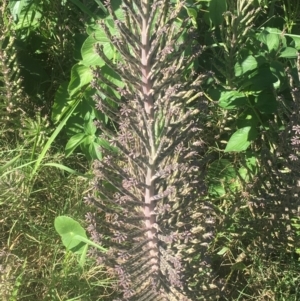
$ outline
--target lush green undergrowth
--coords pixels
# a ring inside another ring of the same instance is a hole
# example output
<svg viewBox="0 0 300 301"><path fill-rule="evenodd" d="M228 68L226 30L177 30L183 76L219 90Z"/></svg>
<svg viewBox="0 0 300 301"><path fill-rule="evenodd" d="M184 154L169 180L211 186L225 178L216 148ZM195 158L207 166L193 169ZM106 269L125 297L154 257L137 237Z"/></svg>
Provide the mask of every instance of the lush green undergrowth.
<svg viewBox="0 0 300 301"><path fill-rule="evenodd" d="M110 118L94 109L91 66L100 66L107 79L121 89L122 84L113 70L95 54L94 47L100 42L108 59L115 63L119 60L119 55L96 23L103 19L114 35L116 30L110 17L100 1L3 1L0 20L0 98L0 294L5 301L22 300L80 300L84 301L111 300L114 293L114 278L108 269L88 257L83 265L79 264L78 254L64 248L59 236L54 230L54 219L59 216L70 216L85 226L85 215L89 210L82 200L93 186L92 161L103 158L99 148L111 148L109 142L99 138L100 131L93 122L100 119L112 133L117 130ZM204 46L199 60L194 63L195 72L209 73L207 81L199 90L205 98L203 109L196 118L203 120L204 127L201 156L208 156L205 181L206 193L198 201L211 200L217 213L215 236L209 248L216 277L222 280L223 300L300 300L300 248L298 196L299 166L298 160L300 95L299 91L300 57L300 4L296 1L258 0L254 1L228 0L193 1L189 0L178 24L187 16L192 17L186 26L197 29L199 43ZM120 1L115 1L115 13L121 18ZM186 56L192 55L187 49Z"/></svg>
<svg viewBox="0 0 300 301"><path fill-rule="evenodd" d="M99 300L103 297L111 294L109 276L103 267L95 266L94 262L87 262L83 268L78 265L77 257L71 252L64 252L60 240L53 227L55 217L65 214L72 216L83 222L86 207L83 203L83 196L89 188L87 178L73 175L54 167L43 167L38 173L34 179L30 179L34 163L31 159L31 149L25 149L21 144L13 149L10 144L2 140L0 161L2 166L10 162L10 166L2 170L1 175L1 245L1 283L0 287L3 300ZM88 173L88 164L78 156L73 156L66 160L63 153L56 150L53 154L49 153L43 161L72 166L84 173Z"/></svg>

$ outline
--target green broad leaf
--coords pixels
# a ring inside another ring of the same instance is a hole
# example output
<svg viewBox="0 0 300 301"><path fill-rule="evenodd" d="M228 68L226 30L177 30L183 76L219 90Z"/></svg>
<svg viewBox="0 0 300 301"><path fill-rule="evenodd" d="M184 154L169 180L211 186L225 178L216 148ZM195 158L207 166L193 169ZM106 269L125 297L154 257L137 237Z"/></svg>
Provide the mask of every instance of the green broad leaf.
<svg viewBox="0 0 300 301"><path fill-rule="evenodd" d="M273 75L275 75L277 78L277 83L276 81L273 85L274 88L279 90L282 91L286 89L287 87L287 79L285 73L285 69L284 65L280 62L276 60L275 62L275 60L270 63L270 69Z"/></svg>
<svg viewBox="0 0 300 301"><path fill-rule="evenodd" d="M103 156L102 157L102 152L100 150L100 146L97 142L93 141L88 147L90 157L94 160L102 160Z"/></svg>
<svg viewBox="0 0 300 301"><path fill-rule="evenodd" d="M276 28L271 28L267 27L261 31L257 38L260 41L266 45L269 52L269 53L273 53L276 54L280 48L281 47L286 47L286 39L280 30Z"/></svg>
<svg viewBox="0 0 300 301"><path fill-rule="evenodd" d="M65 130L67 136L70 137L76 135L74 134L84 133L84 125L83 127L84 122L83 117L78 114L81 104L79 104L77 109L70 117L66 125Z"/></svg>
<svg viewBox="0 0 300 301"><path fill-rule="evenodd" d="M226 0L212 0L210 1L209 10L209 17L212 23L216 26L217 26L221 25L224 19L223 17L223 13L226 12L227 8L227 4Z"/></svg>
<svg viewBox="0 0 300 301"><path fill-rule="evenodd" d="M65 148L66 155L67 157L71 155L78 146L82 143L83 143L84 139L86 138L86 134L84 133L78 133L71 137L67 143L66 147Z"/></svg>
<svg viewBox="0 0 300 301"><path fill-rule="evenodd" d="M271 34L275 34L279 37L280 41L281 47L287 47L287 41L285 36L287 35L283 33L283 31L277 28L271 27L267 27L266 30L267 31Z"/></svg>
<svg viewBox="0 0 300 301"><path fill-rule="evenodd" d="M82 60L79 62L83 65L88 67L93 66L104 66L105 64L104 60L96 53L95 48L96 42L93 36L89 36L84 42L81 49L81 54Z"/></svg>
<svg viewBox="0 0 300 301"><path fill-rule="evenodd" d="M87 24L86 28L86 32L88 35L92 35L95 32L99 30L99 25L97 23L93 22L91 24Z"/></svg>
<svg viewBox="0 0 300 301"><path fill-rule="evenodd" d="M95 135L95 134L97 130L97 128L93 121L93 117L92 114L90 119L85 121L84 128L85 133L88 135Z"/></svg>
<svg viewBox="0 0 300 301"><path fill-rule="evenodd" d="M17 23L18 23L19 19L20 19L20 15L22 11L30 2L29 0L23 1L25 0L22 0L18 1L9 1L8 5L10 10L13 17L14 22Z"/></svg>
<svg viewBox="0 0 300 301"><path fill-rule="evenodd" d="M209 186L208 193L210 196L218 198L225 196L226 194L225 185L220 182L211 182Z"/></svg>
<svg viewBox="0 0 300 301"><path fill-rule="evenodd" d="M124 86L124 84L120 76L112 69L106 65L100 68L104 76L112 83L118 87L123 88ZM113 93L119 100L120 98L119 92L114 89L115 90L113 90L100 82L100 85L106 90L110 92L108 93ZM111 106L116 105L112 103Z"/></svg>
<svg viewBox="0 0 300 301"><path fill-rule="evenodd" d="M295 48L299 51L300 49L300 35L296 36L298 35L290 35L291 39L292 37L293 43L292 43L294 47Z"/></svg>
<svg viewBox="0 0 300 301"><path fill-rule="evenodd" d="M248 171L247 168L243 167L240 167L238 171L239 174L242 179L247 182L249 181Z"/></svg>
<svg viewBox="0 0 300 301"><path fill-rule="evenodd" d="M237 109L237 108L245 106L247 103L247 99L244 94L244 93L236 91L223 91L225 92L221 92L221 96L219 100L219 106L225 109Z"/></svg>
<svg viewBox="0 0 300 301"><path fill-rule="evenodd" d="M231 250L227 247L224 247L216 254L221 255L225 255L223 254L227 253L227 251Z"/></svg>
<svg viewBox="0 0 300 301"><path fill-rule="evenodd" d="M95 89L91 89L90 87L85 90L84 91L84 101L83 99L84 106L81 106L81 110L80 111L83 116L84 116L84 120L89 120L90 118L94 120L94 119L98 119L96 120L101 121L106 124L108 123L108 116L101 112L95 108L95 103L93 99L93 96L97 93Z"/></svg>
<svg viewBox="0 0 300 301"><path fill-rule="evenodd" d="M95 140L96 144L97 142L98 147L100 146L106 149L116 153L118 152L118 149L115 147L111 146L109 142L107 140L97 137Z"/></svg>
<svg viewBox="0 0 300 301"><path fill-rule="evenodd" d="M78 61L82 60L81 49L84 42L87 38L87 35L82 33L75 33L73 37L75 43L74 45L73 52L73 56L74 60Z"/></svg>
<svg viewBox="0 0 300 301"><path fill-rule="evenodd" d="M83 141L82 140L82 145L84 148L88 148L90 144L92 144L95 140L96 136L95 138L95 135L86 135Z"/></svg>
<svg viewBox="0 0 300 301"><path fill-rule="evenodd" d="M104 124L108 124L109 119L108 116L101 112L97 110L94 110L95 116L95 117L98 121L102 121Z"/></svg>
<svg viewBox="0 0 300 301"><path fill-rule="evenodd" d="M84 251L86 243L83 242L82 239L87 239L86 232L82 226L76 221L69 217L65 216L60 216L55 219L54 225L55 229L61 237L64 246L69 250L73 252L78 254L82 254Z"/></svg>
<svg viewBox="0 0 300 301"><path fill-rule="evenodd" d="M116 55L116 51L110 41L101 27L98 27L97 30L87 37L82 46L81 51L82 60L81 63L82 64L88 67L91 66L100 66L100 67L105 65L105 63L101 57L97 54L95 48L96 44L99 44L103 46L103 51L106 56L109 60L113 59Z"/></svg>
<svg viewBox="0 0 300 301"><path fill-rule="evenodd" d="M107 15L104 20L105 24L109 29L111 35L114 36L119 34L118 30L115 25L115 22L112 16L111 15ZM117 3L119 1L114 0L111 4L112 4L113 9L115 16L116 14L117 19L121 21L121 22L125 21L125 16L123 10L120 6L121 2ZM94 22L90 24L87 27L86 31L88 35L90 35L100 30L101 31L98 24ZM99 0L94 0L97 1Z"/></svg>
<svg viewBox="0 0 300 301"><path fill-rule="evenodd" d="M14 27L15 30L22 29L30 27L32 28L37 27L40 23L40 22L42 15L39 9L38 10L38 6L31 1L27 0L23 0L19 1L16 1L13 7L12 4L13 6L13 1L9 1L11 2L10 8L12 14L15 22Z"/></svg>
<svg viewBox="0 0 300 301"><path fill-rule="evenodd" d="M298 50L294 48L290 47L285 47L287 48L284 48L281 52L279 57L286 58L296 58L298 54Z"/></svg>
<svg viewBox="0 0 300 301"><path fill-rule="evenodd" d="M84 122L89 122L94 120L95 118L95 113L92 107L91 110L87 111L85 114L83 120L84 118Z"/></svg>
<svg viewBox="0 0 300 301"><path fill-rule="evenodd" d="M92 74L90 67L78 64L76 64L72 67L71 74L71 79L68 88L69 95L72 96L78 92L83 87L90 83L93 77Z"/></svg>
<svg viewBox="0 0 300 301"><path fill-rule="evenodd" d="M189 17L190 17L193 24L193 26L197 27L197 18L198 14L196 9L192 7L185 7Z"/></svg>
<svg viewBox="0 0 300 301"><path fill-rule="evenodd" d="M106 25L108 26L110 31L111 35L116 35L118 34L118 30L115 25L115 22L112 16L110 14L105 20ZM114 12L118 20L120 20L122 22L126 21L125 20L125 16L122 8L118 7L117 9L114 9Z"/></svg>
<svg viewBox="0 0 300 301"><path fill-rule="evenodd" d="M250 146L251 142L255 139L257 135L257 129L250 126L249 126L237 130L230 138L224 151L225 152L239 152L244 151Z"/></svg>
<svg viewBox="0 0 300 301"><path fill-rule="evenodd" d="M242 62L237 62L234 67L235 75L236 76L240 76L244 74L249 71L251 71L257 68L258 66L258 62L256 58L254 56L250 55Z"/></svg>
<svg viewBox="0 0 300 301"><path fill-rule="evenodd" d="M266 44L270 53L273 52L275 52L274 53L278 51L280 44L280 36L277 34L273 33L269 33L266 37Z"/></svg>

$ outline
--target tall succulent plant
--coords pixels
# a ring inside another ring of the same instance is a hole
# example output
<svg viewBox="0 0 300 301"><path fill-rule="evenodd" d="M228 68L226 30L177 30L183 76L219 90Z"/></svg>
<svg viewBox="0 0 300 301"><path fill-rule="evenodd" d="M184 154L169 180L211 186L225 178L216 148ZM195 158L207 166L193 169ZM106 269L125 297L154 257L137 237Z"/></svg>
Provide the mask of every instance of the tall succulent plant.
<svg viewBox="0 0 300 301"><path fill-rule="evenodd" d="M103 132L103 138L109 139L114 149L103 150L104 160L95 162L94 168L95 174L94 193L86 198L88 204L93 204L97 209L86 216L90 224L89 230L94 240L110 246L110 251L100 259L112 267L118 276L118 288L121 300L209 300L207 292L216 287L211 280L210 261L205 248L213 235L214 223L214 214L209 203L198 202L203 187L202 182L204 159L200 156L203 145L200 135L201 131L200 113L201 93L197 90L205 75L190 74L190 67L195 59L201 52L201 47L194 45L193 32L187 29L185 21L180 25L176 20L184 5L184 1L178 1L176 6L171 5L169 0L154 1L148 0L122 0L123 21L119 20L109 1L105 2L119 33L113 36L105 23L100 23L107 36L121 55L121 61L115 65L107 59L101 47L96 48L97 53L124 83L122 90L110 82L100 68L93 69L94 79L91 85L96 89L95 100L97 108L106 114L118 127L117 135L110 131L107 126L100 122L96 123ZM193 55L185 55L187 44L192 45ZM180 38L184 33L187 37L186 44L180 43ZM218 299L215 292L212 300Z"/></svg>

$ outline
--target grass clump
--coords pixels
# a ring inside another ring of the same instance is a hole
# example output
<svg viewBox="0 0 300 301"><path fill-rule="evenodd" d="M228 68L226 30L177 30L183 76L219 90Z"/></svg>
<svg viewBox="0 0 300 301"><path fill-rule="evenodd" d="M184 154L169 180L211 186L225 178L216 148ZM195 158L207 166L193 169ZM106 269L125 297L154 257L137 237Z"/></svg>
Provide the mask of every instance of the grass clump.
<svg viewBox="0 0 300 301"><path fill-rule="evenodd" d="M78 265L77 256L71 252L64 252L60 240L54 230L53 223L56 216L66 214L83 221L86 209L82 201L84 193L88 188L88 179L67 174L56 168L50 167L44 167L38 174L34 181L30 181L30 175L32 170L31 149L9 149L9 144L4 145L2 140L2 149L0 161L2 166L7 162L14 160L8 168L2 171L0 185L0 201L1 218L0 223L2 256L1 261L2 268L1 273L2 284L0 292L10 300L15 295L24 300L65 300L77 298L73 300L97 300L104 295L109 295L110 280L108 274L102 266L94 267L93 261L88 261L83 269ZM63 154L46 155L45 161L50 160L62 164ZM63 163L67 164L76 159L80 162L80 158L73 156ZM81 169L87 169L88 165L86 163Z"/></svg>

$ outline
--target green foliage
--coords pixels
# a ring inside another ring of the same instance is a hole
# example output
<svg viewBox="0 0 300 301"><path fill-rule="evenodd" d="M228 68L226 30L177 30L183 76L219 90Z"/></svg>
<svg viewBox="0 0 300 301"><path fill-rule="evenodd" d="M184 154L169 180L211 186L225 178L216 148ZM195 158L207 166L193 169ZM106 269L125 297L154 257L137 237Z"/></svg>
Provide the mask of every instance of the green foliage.
<svg viewBox="0 0 300 301"><path fill-rule="evenodd" d="M66 216L60 216L55 219L54 225L56 230L61 237L64 245L67 249L78 254L82 254L87 251L85 251L86 245L90 245L102 251L106 251L106 249L92 242L91 240L87 239L86 233L84 229L78 222L71 218Z"/></svg>
<svg viewBox="0 0 300 301"><path fill-rule="evenodd" d="M214 26L218 26L222 24L224 20L223 15L226 12L227 8L227 4L226 0L210 0L209 5L209 16L210 20Z"/></svg>
<svg viewBox="0 0 300 301"><path fill-rule="evenodd" d="M227 11L222 16L215 27L208 13L211 1L201 1L203 12L199 14L198 21L202 15L205 22L199 23L207 28L209 34L200 36L209 47L199 65L206 70L212 70L212 77L205 87L206 97L210 102L211 114L207 119L208 130L210 134L206 136L205 143L211 145L208 151L214 159L208 164L206 182L208 189L209 199L213 199L219 211L219 225L216 238L210 249L216 254L216 264L226 276L226 286L231 292L227 300L297 300L299 296L298 283L299 263L297 258L292 255L299 251L297 238L291 234L287 240L286 231L282 230L281 236L277 236L277 243L274 252L270 256L266 248L260 247L266 241L276 243L255 223L264 224L263 219L267 220L268 212L276 212L282 208L276 208L277 200L289 206L292 197L290 192L282 196L276 190L268 164L263 158L265 149L269 150L275 165L283 174L288 175L292 172L281 167L287 165L287 155L276 158L279 149L287 151L289 142L286 134L289 130L289 122L295 118L291 116L293 103L290 94L293 89L297 90L299 82L298 78L299 68L295 63L298 53L299 24L294 23L294 33L285 33L285 28L273 24L260 16L271 12L272 9L280 11L280 3L275 1L227 1ZM274 195L273 201L269 196L265 202L270 207L259 210L250 203L252 199L256 200L256 194L263 195L263 191ZM283 224L279 221L271 224L278 235ZM277 185L286 186L285 180L280 180ZM281 135L287 138L280 142ZM273 282L275 278L285 280ZM290 225L290 221L285 221L286 225ZM252 185L256 182L259 188ZM294 230L298 223L294 222Z"/></svg>
<svg viewBox="0 0 300 301"><path fill-rule="evenodd" d="M256 138L257 134L256 128L249 126L238 129L232 136L231 136L224 151L227 152L236 152L245 151L249 146L251 142L252 141Z"/></svg>
<svg viewBox="0 0 300 301"><path fill-rule="evenodd" d="M83 267L86 260L86 256L88 249L88 245L92 246L98 249L103 252L106 252L107 250L99 245L93 242L87 238L86 233L84 229L78 222L71 218L66 216L60 216L55 218L54 226L57 232L61 237L63 244L66 248L66 249L71 251L81 256L80 257L79 264Z"/></svg>
<svg viewBox="0 0 300 301"><path fill-rule="evenodd" d="M76 0L71 0L72 4L73 3L81 9L85 14L94 19L98 19L99 18L99 14L97 14L93 13L89 7L81 2L82 1ZM105 7L100 0L95 0L95 2L99 8L100 8L102 12L101 13L105 15L107 14L107 11Z"/></svg>
<svg viewBox="0 0 300 301"><path fill-rule="evenodd" d="M264 28L255 35L251 37L247 42L258 47L256 53L254 49L249 52L251 48L249 44L249 50L241 55L236 55L236 61L234 65L234 75L232 83L236 86L234 90L230 89L223 84L216 89L210 91L210 95L214 98L218 97L219 106L224 109L232 111L231 115L237 112L235 116L237 129L228 140L225 152L238 151L245 151L260 135L259 127L264 130L268 128L268 124L277 112L278 104L273 89L279 92L284 91L287 87L287 79L284 72L285 63L281 58L296 58L297 54L297 49L288 46L286 37L281 31L275 28ZM263 47L258 46L259 41ZM294 40L289 43L293 44Z"/></svg>
<svg viewBox="0 0 300 301"><path fill-rule="evenodd" d="M80 146L81 150L89 160L102 159L100 147L109 148L109 143L103 139L98 138L99 132L94 124L95 119L101 121L108 126L109 118L95 109L95 104L91 96L96 92L91 88L92 72L91 66L100 66L104 76L114 85L122 89L123 85L118 75L96 54L96 46L100 45L107 58L111 60L114 64L117 63L119 56L107 37L104 31L97 25L95 17L87 28L87 37L80 47L80 53L81 59L72 67L70 81L65 83L60 86L56 93L52 111L52 120L57 123L69 107L74 105L76 97L82 99L81 105L75 107L73 113L66 126L65 131L69 139L66 145L66 155L69 156ZM116 34L116 30L111 18L108 15L104 20L110 29L111 34ZM116 9L115 13L122 19L121 10ZM108 92L112 89L103 83L103 85ZM120 97L118 93L114 91L116 98Z"/></svg>
<svg viewBox="0 0 300 301"><path fill-rule="evenodd" d="M222 158L211 163L207 171L206 181L209 187L208 190L209 196L218 199L228 197L233 194L243 191L245 183L248 183L252 177L256 175L258 168L255 156L256 155L248 151L243 156L245 161L244 166L237 168L233 162L228 159Z"/></svg>

